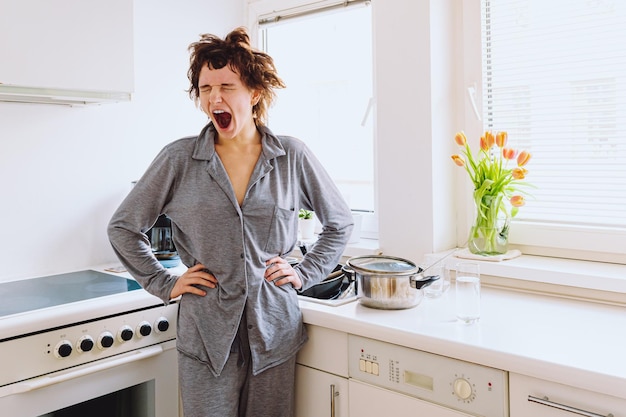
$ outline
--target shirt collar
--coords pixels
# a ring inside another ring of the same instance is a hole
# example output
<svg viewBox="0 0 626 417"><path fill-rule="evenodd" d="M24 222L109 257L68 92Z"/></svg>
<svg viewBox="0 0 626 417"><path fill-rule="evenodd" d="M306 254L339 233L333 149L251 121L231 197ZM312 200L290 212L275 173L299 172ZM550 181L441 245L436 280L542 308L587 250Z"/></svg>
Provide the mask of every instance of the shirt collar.
<svg viewBox="0 0 626 417"><path fill-rule="evenodd" d="M211 160L215 154L215 145L214 143L217 132L212 122L209 122L203 129L198 136L192 156L193 159L204 160ZM286 153L279 139L274 135L270 129L265 126L256 126L262 136L262 154L265 159L268 160L287 154Z"/></svg>

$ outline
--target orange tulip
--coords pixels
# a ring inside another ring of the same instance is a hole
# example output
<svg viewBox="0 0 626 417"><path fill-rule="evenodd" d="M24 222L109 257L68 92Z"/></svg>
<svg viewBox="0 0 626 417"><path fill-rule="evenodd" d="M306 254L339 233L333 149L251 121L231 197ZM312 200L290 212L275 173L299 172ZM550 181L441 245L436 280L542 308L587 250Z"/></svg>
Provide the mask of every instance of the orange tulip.
<svg viewBox="0 0 626 417"><path fill-rule="evenodd" d="M501 148L505 148L504 147L507 141L508 135L506 131L501 131L496 134L496 145Z"/></svg>
<svg viewBox="0 0 626 417"><path fill-rule="evenodd" d="M512 177L517 180L522 180L525 178L528 171L525 168L517 167L512 170Z"/></svg>
<svg viewBox="0 0 626 417"><path fill-rule="evenodd" d="M525 203L524 197L520 195L516 195L512 197L511 196L510 202L512 206L516 207L520 207L524 205Z"/></svg>
<svg viewBox="0 0 626 417"><path fill-rule="evenodd" d="M519 167L526 165L529 161L531 157L531 155L529 152L525 151L521 151L518 156L517 159L517 163Z"/></svg>
<svg viewBox="0 0 626 417"><path fill-rule="evenodd" d="M461 131L462 132L457 132L455 136L455 142L460 146L465 146L466 142L467 144L467 139L465 134Z"/></svg>
<svg viewBox="0 0 626 417"><path fill-rule="evenodd" d="M486 131L485 133L485 137L487 144L489 150L495 143L495 137L492 132L493 131Z"/></svg>
<svg viewBox="0 0 626 417"><path fill-rule="evenodd" d="M488 143L486 138L485 136L481 136L480 141L480 147L483 151L487 152L489 149Z"/></svg>
<svg viewBox="0 0 626 417"><path fill-rule="evenodd" d="M514 149L510 148L503 148L502 151L502 155L505 159L510 160L511 160L515 159L516 153L516 152Z"/></svg>
<svg viewBox="0 0 626 417"><path fill-rule="evenodd" d="M465 166L465 162L463 158L461 156L457 155L452 155L451 157L454 162L456 165L461 167Z"/></svg>

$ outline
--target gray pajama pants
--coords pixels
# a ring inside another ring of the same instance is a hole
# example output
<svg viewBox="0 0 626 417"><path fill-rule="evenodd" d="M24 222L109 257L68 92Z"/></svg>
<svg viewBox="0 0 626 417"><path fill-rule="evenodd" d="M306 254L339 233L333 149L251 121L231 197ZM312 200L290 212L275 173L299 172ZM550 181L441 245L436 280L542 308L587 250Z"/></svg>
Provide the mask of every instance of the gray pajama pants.
<svg viewBox="0 0 626 417"><path fill-rule="evenodd" d="M184 417L294 417L294 392L296 355L281 364L266 370L258 375L253 376L245 320L242 320L228 360L220 376L216 378L207 366L196 360L183 354L178 353L179 377Z"/></svg>

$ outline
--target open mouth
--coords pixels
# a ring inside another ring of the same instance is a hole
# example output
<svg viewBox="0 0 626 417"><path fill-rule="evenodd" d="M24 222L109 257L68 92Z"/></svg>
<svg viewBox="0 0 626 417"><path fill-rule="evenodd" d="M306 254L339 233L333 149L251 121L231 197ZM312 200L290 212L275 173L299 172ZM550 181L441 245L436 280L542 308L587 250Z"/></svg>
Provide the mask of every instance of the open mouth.
<svg viewBox="0 0 626 417"><path fill-rule="evenodd" d="M222 110L215 110L213 113L213 118L220 128L224 129L228 127L230 123L232 118L231 114Z"/></svg>

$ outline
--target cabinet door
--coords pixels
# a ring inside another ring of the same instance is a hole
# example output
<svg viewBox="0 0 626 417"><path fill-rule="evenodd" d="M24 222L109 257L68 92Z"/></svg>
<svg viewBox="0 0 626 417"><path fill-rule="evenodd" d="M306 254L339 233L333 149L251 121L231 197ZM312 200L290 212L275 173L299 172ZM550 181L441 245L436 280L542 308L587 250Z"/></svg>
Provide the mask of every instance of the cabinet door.
<svg viewBox="0 0 626 417"><path fill-rule="evenodd" d="M332 374L324 372L298 364L296 368L296 416L301 417L331 417L331 406L334 406L334 417L348 417L348 379ZM334 391L334 405L332 399L333 393Z"/></svg>
<svg viewBox="0 0 626 417"><path fill-rule="evenodd" d="M598 416L607 416L611 414L615 417L626 417L626 400L615 397L529 377L511 373L509 377L510 401L510 417L571 417L575 415Z"/></svg>
<svg viewBox="0 0 626 417"><path fill-rule="evenodd" d="M404 417L426 416L431 417L470 417L469 415L434 404L423 401L416 398L381 388L357 381L351 379L349 383L350 397L350 417L379 417L383 416Z"/></svg>
<svg viewBox="0 0 626 417"><path fill-rule="evenodd" d="M129 0L0 0L0 54L2 61L0 68L0 83L24 87L117 92L132 92L134 82L133 65L133 2Z"/></svg>

